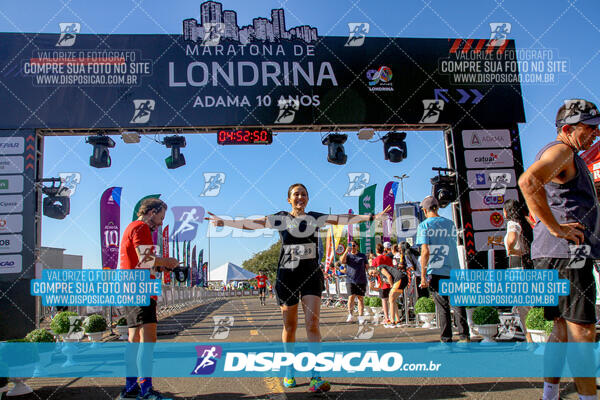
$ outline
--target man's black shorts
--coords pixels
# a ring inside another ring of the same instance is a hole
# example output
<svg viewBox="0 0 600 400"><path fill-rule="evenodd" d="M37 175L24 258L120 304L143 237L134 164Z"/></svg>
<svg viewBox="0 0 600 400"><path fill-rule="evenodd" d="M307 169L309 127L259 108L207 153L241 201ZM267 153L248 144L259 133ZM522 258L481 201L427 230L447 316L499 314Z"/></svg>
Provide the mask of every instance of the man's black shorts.
<svg viewBox="0 0 600 400"><path fill-rule="evenodd" d="M275 287L275 292L279 305L283 305L292 306L298 304L300 300L303 296L310 295L321 297L324 287L324 277L321 270L317 269L311 273L305 274L290 273L287 271L278 275Z"/></svg>
<svg viewBox="0 0 600 400"><path fill-rule="evenodd" d="M126 313L127 325L130 328L137 327L146 324L153 323L157 323L157 304L155 300L151 299L149 306L138 306L124 307Z"/></svg>
<svg viewBox="0 0 600 400"><path fill-rule="evenodd" d="M349 283L349 294L352 295L365 296L367 284L366 283L362 284L358 284L350 282Z"/></svg>
<svg viewBox="0 0 600 400"><path fill-rule="evenodd" d="M583 324L595 324L597 320L595 311L596 289L596 285L593 273L593 259L587 259L581 268L568 268L572 259L556 258L541 258L533 260L535 269L555 269L558 271L559 279L567 279L570 283L570 294L565 296L560 296L558 306L552 306L544 307L544 317L548 320L552 320L555 318L562 318L568 321ZM576 264L571 267L577 266Z"/></svg>
<svg viewBox="0 0 600 400"><path fill-rule="evenodd" d="M266 287L260 287L259 289L258 287L259 295L266 295Z"/></svg>

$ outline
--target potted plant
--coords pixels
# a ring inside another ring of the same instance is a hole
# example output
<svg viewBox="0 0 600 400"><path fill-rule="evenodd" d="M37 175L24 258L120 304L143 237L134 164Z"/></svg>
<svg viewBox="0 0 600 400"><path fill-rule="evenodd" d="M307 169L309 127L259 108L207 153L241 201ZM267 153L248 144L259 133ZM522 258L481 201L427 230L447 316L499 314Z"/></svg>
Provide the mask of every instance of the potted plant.
<svg viewBox="0 0 600 400"><path fill-rule="evenodd" d="M52 333L45 329L35 329L27 334L25 337L25 341L36 343L52 343L56 342L56 338Z"/></svg>
<svg viewBox="0 0 600 400"><path fill-rule="evenodd" d="M474 306L466 306L467 319L469 328L470 336L476 336L476 333L474 329L473 317L473 313L476 307Z"/></svg>
<svg viewBox="0 0 600 400"><path fill-rule="evenodd" d="M530 333L532 341L535 343L545 343L552 331L553 327L553 321L547 321L544 317L544 313L543 308L535 307L530 310L527 316L526 321L526 326L528 333Z"/></svg>
<svg viewBox="0 0 600 400"><path fill-rule="evenodd" d="M107 324L106 319L102 316L98 314L93 314L85 319L83 324L85 332L91 342L99 342L107 328Z"/></svg>
<svg viewBox="0 0 600 400"><path fill-rule="evenodd" d="M58 335L65 341L65 335L69 332L71 323L69 317L77 316L77 313L68 311L64 311L57 313L55 317L51 321L50 327L55 334Z"/></svg>
<svg viewBox="0 0 600 400"><path fill-rule="evenodd" d="M125 317L122 317L117 321L116 326L117 330L119 335L120 335L119 340L128 340L128 332L127 321Z"/></svg>
<svg viewBox="0 0 600 400"><path fill-rule="evenodd" d="M482 343L488 343L493 342L492 337L498 333L498 325L500 321L498 311L494 307L486 306L479 306L474 309L473 314L473 322L476 330L483 338Z"/></svg>
<svg viewBox="0 0 600 400"><path fill-rule="evenodd" d="M431 298L427 297L422 297L417 300L414 308L417 315L420 321L423 322L423 328L429 329L433 329L432 322L435 317L435 302Z"/></svg>

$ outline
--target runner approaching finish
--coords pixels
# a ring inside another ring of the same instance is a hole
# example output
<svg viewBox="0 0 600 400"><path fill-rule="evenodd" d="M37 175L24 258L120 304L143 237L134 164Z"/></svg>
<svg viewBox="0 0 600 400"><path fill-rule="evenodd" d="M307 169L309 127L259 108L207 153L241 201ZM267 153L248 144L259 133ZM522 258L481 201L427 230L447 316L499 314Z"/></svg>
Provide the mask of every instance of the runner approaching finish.
<svg viewBox="0 0 600 400"><path fill-rule="evenodd" d="M331 215L305 211L309 198L307 189L303 184L295 183L289 187L287 197L292 209L291 212L281 211L275 214L256 219L234 220L225 220L209 212L210 218L205 218L217 226L225 226L251 230L269 228L278 230L282 244L278 262L277 277L275 284L275 293L282 312L283 322L282 340L286 352L293 352L298 319L298 302L302 302L305 318L306 331L310 350L314 354L319 353L321 337L319 325L321 298L324 278L318 261L318 230L326 224L337 225L355 224L382 218L387 212L389 208L376 215L355 215L351 214ZM330 384L319 376L318 372L313 371L309 387L310 392L325 392L330 390ZM285 387L295 387L296 383L292 367L288 367L283 382Z"/></svg>
<svg viewBox="0 0 600 400"><path fill-rule="evenodd" d="M366 273L366 268L368 261L366 255L358 251L358 246L357 242L353 240L349 244L345 251L340 258L340 263L347 265L346 269L346 273L349 285L348 314L346 322L352 322L353 318L352 313L354 309L354 301L357 300L358 304L358 310L359 316L363 316L364 310L364 298L366 291L367 282Z"/></svg>
<svg viewBox="0 0 600 400"><path fill-rule="evenodd" d="M143 255L145 261L151 253L149 262L153 260L153 271L171 270L178 266L179 262L174 258L164 258L153 256L151 250L153 245L152 232L163 223L167 206L161 199L149 198L142 202L137 214L139 219L128 225L123 234L120 251L120 269L134 269L140 267L140 260ZM127 371L126 385L117 399L132 399L157 400L166 399L158 392L153 390L150 372L141 369L152 364L153 352L147 345L142 346L141 351L138 356L137 347L127 345L126 358L128 367L134 367L139 356L140 367L138 371ZM157 316L156 312L157 300L153 295L148 306L139 306L125 307L129 338L129 343L154 343L157 339ZM138 372L145 375L138 386Z"/></svg>
<svg viewBox="0 0 600 400"><path fill-rule="evenodd" d="M263 306L265 305L266 297L266 283L268 279L266 275L261 271L260 270L258 274L255 278L257 281L257 285L259 293L259 297L260 301Z"/></svg>
<svg viewBox="0 0 600 400"><path fill-rule="evenodd" d="M600 210L593 182L586 164L577 153L590 148L599 133L600 114L595 104L581 99L571 99L559 108L556 117L557 136L556 140L544 146L537 155L534 163L519 177L519 184L529 209L536 218L533 241L531 247L531 258L536 269L557 269L560 279L568 279L570 283L569 295L559 297L558 306L544 307L544 318L554 321L554 328L547 342L595 342L596 334L595 324L597 320L595 310L596 285L593 273L593 262L600 257ZM594 377L578 377L574 379L580 399L587 400L596 399L596 385ZM558 399L560 377L545 377L543 399ZM573 355L574 359L591 361L592 352ZM581 257L582 264L570 265L577 257Z"/></svg>

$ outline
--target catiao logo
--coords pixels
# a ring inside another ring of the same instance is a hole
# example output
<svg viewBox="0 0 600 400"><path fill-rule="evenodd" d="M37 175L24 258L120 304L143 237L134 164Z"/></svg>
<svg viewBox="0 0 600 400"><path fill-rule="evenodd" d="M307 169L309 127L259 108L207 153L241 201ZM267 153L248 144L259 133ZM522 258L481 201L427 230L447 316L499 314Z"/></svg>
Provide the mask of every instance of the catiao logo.
<svg viewBox="0 0 600 400"><path fill-rule="evenodd" d="M490 39L489 46L503 46L506 39L507 41L508 35L511 31L511 23L504 22L496 23L490 23L490 27L491 33Z"/></svg>
<svg viewBox="0 0 600 400"><path fill-rule="evenodd" d="M299 110L300 104L298 100L288 98L286 99L280 98L278 102L279 111L274 123L279 124L287 124L293 122L295 117L295 113Z"/></svg>
<svg viewBox="0 0 600 400"><path fill-rule="evenodd" d="M428 99L426 100L422 100L424 107L424 112L422 117L420 121L422 123L434 123L438 122L440 115L444 108L444 104L445 104L443 100Z"/></svg>
<svg viewBox="0 0 600 400"><path fill-rule="evenodd" d="M370 174L365 172L361 172L357 173L348 173L349 185L347 191L344 195L346 197L353 197L360 196L363 192L363 191L367 186L370 180Z"/></svg>
<svg viewBox="0 0 600 400"><path fill-rule="evenodd" d="M58 47L69 47L74 45L76 39L76 35L80 32L80 27L81 27L80 23L59 23L60 31L60 36L58 41L55 46Z"/></svg>
<svg viewBox="0 0 600 400"><path fill-rule="evenodd" d="M133 99L134 107L134 113L130 123L134 123L139 124L146 123L150 120L151 112L155 110L155 100L151 99Z"/></svg>
<svg viewBox="0 0 600 400"><path fill-rule="evenodd" d="M348 23L349 32L349 36L347 42L345 43L345 47L359 47L363 45L367 34L369 33L370 28L370 24L365 22L359 23Z"/></svg>
<svg viewBox="0 0 600 400"><path fill-rule="evenodd" d="M217 365L217 360L221 359L223 352L221 346L215 345L204 345L200 346L196 346L197 358L196 365L194 369L191 373L191 375L208 375L213 374L215 370Z"/></svg>
<svg viewBox="0 0 600 400"><path fill-rule="evenodd" d="M491 151L489 155L481 156L474 157L474 161L477 162L481 162L487 164L489 164L495 162L498 158L498 154L496 154L492 152Z"/></svg>
<svg viewBox="0 0 600 400"><path fill-rule="evenodd" d="M197 206L188 206L182 207L176 206L171 208L174 216L174 225L173 232L171 235L171 240L186 241L191 241L195 239L198 229L199 224L203 222L205 211L203 207Z"/></svg>
<svg viewBox="0 0 600 400"><path fill-rule="evenodd" d="M203 173L204 178L205 182L204 188L202 192L199 196L204 197L212 197L216 196L220 193L221 187L225 182L225 177L226 177L225 173L221 172L209 172L207 173Z"/></svg>
<svg viewBox="0 0 600 400"><path fill-rule="evenodd" d="M393 91L393 84L391 83L393 76L392 69L384 65L376 69L371 69L366 71L366 76L369 81L368 83L370 91Z"/></svg>

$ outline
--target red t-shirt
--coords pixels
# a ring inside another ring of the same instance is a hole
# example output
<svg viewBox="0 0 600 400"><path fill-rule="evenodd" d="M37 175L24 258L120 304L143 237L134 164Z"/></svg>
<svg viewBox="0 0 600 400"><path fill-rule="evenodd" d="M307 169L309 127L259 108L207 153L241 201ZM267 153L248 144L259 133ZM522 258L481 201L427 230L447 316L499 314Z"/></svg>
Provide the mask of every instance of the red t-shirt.
<svg viewBox="0 0 600 400"><path fill-rule="evenodd" d="M256 279L258 284L258 288L261 288L266 287L267 276L263 275L258 275L254 278Z"/></svg>
<svg viewBox="0 0 600 400"><path fill-rule="evenodd" d="M378 267L382 265L393 267L393 259L384 254L378 256L373 259L373 265L374 267ZM389 284L379 277L378 276L378 280L382 289L386 289L391 287Z"/></svg>
<svg viewBox="0 0 600 400"><path fill-rule="evenodd" d="M154 245L151 231L148 225L141 221L134 221L128 225L123 234L120 249L120 269L135 269L139 263L139 259L136 250L137 247L141 245ZM151 296L152 299L157 300L157 296ZM151 274L151 279L155 278L153 274Z"/></svg>

